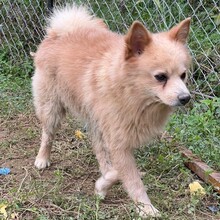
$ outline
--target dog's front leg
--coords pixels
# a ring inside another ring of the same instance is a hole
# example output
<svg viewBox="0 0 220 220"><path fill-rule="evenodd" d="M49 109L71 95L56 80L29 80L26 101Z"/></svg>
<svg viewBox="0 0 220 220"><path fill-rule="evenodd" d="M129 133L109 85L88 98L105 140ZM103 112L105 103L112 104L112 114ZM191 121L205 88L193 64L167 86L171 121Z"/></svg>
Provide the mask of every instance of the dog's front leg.
<svg viewBox="0 0 220 220"><path fill-rule="evenodd" d="M93 146L96 156L96 157L99 163L99 167L102 175L101 176L96 182L95 187L95 193L104 199L104 198L106 195L108 190L114 183L118 181L118 175L116 169L115 171L111 165L111 164L108 152L107 151L104 147L104 143L101 141L94 143L94 148Z"/></svg>
<svg viewBox="0 0 220 220"><path fill-rule="evenodd" d="M121 181L125 189L128 193L129 195L134 201L137 204L139 215L143 217L151 216L155 217L159 216L159 211L152 205L150 200L145 190L145 188L140 176L140 175L136 167L136 165L132 150L128 149L117 148L117 150L113 149L110 152L111 156L111 160L113 168L118 171L118 177Z"/></svg>

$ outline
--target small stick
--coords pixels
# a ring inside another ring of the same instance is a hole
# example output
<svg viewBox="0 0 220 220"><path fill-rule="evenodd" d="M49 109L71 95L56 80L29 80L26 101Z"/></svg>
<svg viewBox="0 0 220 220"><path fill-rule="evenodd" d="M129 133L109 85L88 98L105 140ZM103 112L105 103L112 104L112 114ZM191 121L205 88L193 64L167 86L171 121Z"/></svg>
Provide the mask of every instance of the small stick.
<svg viewBox="0 0 220 220"><path fill-rule="evenodd" d="M188 159L185 163L186 166L192 171L196 174L204 181L207 183L212 185L216 191L220 193L220 173L214 170L205 163L201 161L201 159L193 154L192 151L184 147L182 147L181 146L180 151L183 157Z"/></svg>
<svg viewBox="0 0 220 220"><path fill-rule="evenodd" d="M19 193L21 189L24 182L28 175L28 171L24 166L23 169L24 169L26 173L25 172L25 177L23 178L17 191L17 195Z"/></svg>

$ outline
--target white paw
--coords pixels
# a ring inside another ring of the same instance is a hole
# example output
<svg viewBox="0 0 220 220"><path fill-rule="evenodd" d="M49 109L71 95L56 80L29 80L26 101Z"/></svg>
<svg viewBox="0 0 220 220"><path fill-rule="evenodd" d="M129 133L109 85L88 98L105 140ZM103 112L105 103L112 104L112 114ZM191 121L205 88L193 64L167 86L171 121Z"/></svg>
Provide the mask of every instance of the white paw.
<svg viewBox="0 0 220 220"><path fill-rule="evenodd" d="M140 217L144 218L151 217L161 217L160 212L151 204L140 204L139 206L138 204L137 211Z"/></svg>
<svg viewBox="0 0 220 220"><path fill-rule="evenodd" d="M50 161L48 159L40 158L36 158L35 163L36 168L41 169L43 169L50 166Z"/></svg>
<svg viewBox="0 0 220 220"><path fill-rule="evenodd" d="M104 199L107 193L107 190L104 190L103 187L103 181L104 181L103 177L101 177L96 181L95 186L95 193L100 199Z"/></svg>

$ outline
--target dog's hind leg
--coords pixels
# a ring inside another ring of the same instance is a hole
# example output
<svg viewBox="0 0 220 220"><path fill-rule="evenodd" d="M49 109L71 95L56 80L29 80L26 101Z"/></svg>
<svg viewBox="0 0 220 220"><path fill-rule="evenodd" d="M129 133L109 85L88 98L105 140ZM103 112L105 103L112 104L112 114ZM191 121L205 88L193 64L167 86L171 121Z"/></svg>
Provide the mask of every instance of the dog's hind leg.
<svg viewBox="0 0 220 220"><path fill-rule="evenodd" d="M54 137L54 133L49 133L47 129L43 127L42 132L41 145L37 156L35 160L35 166L39 169L43 169L49 166L50 166L50 155L51 151L52 143Z"/></svg>
<svg viewBox="0 0 220 220"><path fill-rule="evenodd" d="M56 131L60 125L61 120L65 114L65 111L57 95L55 81L53 84L53 80L47 78L39 77L36 74L33 78L33 87L34 101L36 113L42 124L42 134L41 145L37 156L35 162L35 166L39 169L47 168L50 164L50 156L52 144L54 137Z"/></svg>
<svg viewBox="0 0 220 220"><path fill-rule="evenodd" d="M42 131L41 145L37 156L35 161L35 165L38 169L42 169L47 167L50 166L50 156L52 145L52 144L56 130L59 128L61 119L64 114L64 110L59 109L58 111L57 106L52 107L51 105L50 107L50 111L48 111L48 114L44 115L44 120L42 123L43 126Z"/></svg>

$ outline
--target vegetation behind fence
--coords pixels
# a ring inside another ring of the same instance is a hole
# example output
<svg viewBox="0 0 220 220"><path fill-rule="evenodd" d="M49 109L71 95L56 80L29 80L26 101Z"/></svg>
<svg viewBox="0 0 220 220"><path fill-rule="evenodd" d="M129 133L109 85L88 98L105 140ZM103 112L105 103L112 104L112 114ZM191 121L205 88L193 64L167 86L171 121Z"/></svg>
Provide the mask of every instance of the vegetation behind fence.
<svg viewBox="0 0 220 220"><path fill-rule="evenodd" d="M157 0L148 1L144 0L127 0L101 1L77 0L76 3L84 4L94 13L105 20L111 30L119 32L125 33L132 21L139 20L144 23L149 30L153 32L166 30L186 17L192 17L192 23L189 44L190 49L193 56L193 68L190 75L192 89L192 93L202 99L216 97L220 96L220 77L219 75L220 67L220 6L218 0L209 0L205 1L191 0L190 1L178 0L171 1ZM31 75L33 70L30 64L30 51L35 51L37 46L43 37L46 24L46 17L50 14L45 1L23 0L12 1L10 0L2 0L0 4L0 29L1 59L19 67L25 69L27 75ZM67 4L74 1L66 1L56 0L54 3L55 7ZM16 72L12 74L19 74L20 70Z"/></svg>

